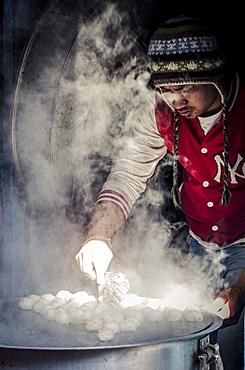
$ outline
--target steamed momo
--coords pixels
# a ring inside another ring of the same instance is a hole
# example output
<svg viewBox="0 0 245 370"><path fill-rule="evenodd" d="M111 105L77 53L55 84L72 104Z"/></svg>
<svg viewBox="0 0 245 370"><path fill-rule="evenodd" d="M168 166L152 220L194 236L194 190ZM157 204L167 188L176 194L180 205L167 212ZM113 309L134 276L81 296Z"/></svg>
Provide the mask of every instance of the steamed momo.
<svg viewBox="0 0 245 370"><path fill-rule="evenodd" d="M40 296L36 295L31 295L27 297L31 299L34 301L35 302L40 299Z"/></svg>
<svg viewBox="0 0 245 370"><path fill-rule="evenodd" d="M110 331L114 334L118 333L119 331L120 333L120 325L118 323L112 322L108 322L104 324L101 330Z"/></svg>
<svg viewBox="0 0 245 370"><path fill-rule="evenodd" d="M122 312L115 310L111 309L113 310L108 310L104 312L101 316L103 322L114 322L119 324L124 321L124 317L123 312Z"/></svg>
<svg viewBox="0 0 245 370"><path fill-rule="evenodd" d="M138 319L130 318L131 319L127 319L120 324L120 328L122 332L133 332L137 330L137 329L141 324L141 323Z"/></svg>
<svg viewBox="0 0 245 370"><path fill-rule="evenodd" d="M78 309L78 305L77 304L72 302L69 302L65 304L61 306L60 305L60 309L64 310L65 311L69 310L70 309Z"/></svg>
<svg viewBox="0 0 245 370"><path fill-rule="evenodd" d="M77 292L73 295L74 299L78 300L81 305L88 302L89 300L89 295L84 291L79 291Z"/></svg>
<svg viewBox="0 0 245 370"><path fill-rule="evenodd" d="M142 312L136 309L132 308L129 309L131 310L127 310L126 308L124 315L127 320L127 318L129 319L134 318L138 320L139 322L143 322L144 320L144 316Z"/></svg>
<svg viewBox="0 0 245 370"><path fill-rule="evenodd" d="M97 331L102 328L103 324L102 320L99 318L90 318L92 319L88 319L85 324L86 325L86 329L89 331Z"/></svg>
<svg viewBox="0 0 245 370"><path fill-rule="evenodd" d="M72 298L73 298L73 294L66 290L60 290L56 295L57 298L61 298L67 301Z"/></svg>
<svg viewBox="0 0 245 370"><path fill-rule="evenodd" d="M55 320L57 323L62 324L68 324L69 322L69 318L67 313L63 311L59 311L57 312L56 310Z"/></svg>
<svg viewBox="0 0 245 370"><path fill-rule="evenodd" d="M153 310L149 311L148 315L147 317L150 322L160 322L162 320L163 316L163 315L162 311L158 310L151 309Z"/></svg>
<svg viewBox="0 0 245 370"><path fill-rule="evenodd" d="M84 323L87 318L86 315L86 313L80 309L78 309L70 308L70 309L66 311L68 315L69 319L69 322L73 324L79 324Z"/></svg>
<svg viewBox="0 0 245 370"><path fill-rule="evenodd" d="M44 294L40 297L43 298L49 301L50 302L52 302L55 297L51 294Z"/></svg>
<svg viewBox="0 0 245 370"><path fill-rule="evenodd" d="M62 306L66 304L66 301L64 299L60 298L55 298L51 303L54 308L56 308Z"/></svg>
<svg viewBox="0 0 245 370"><path fill-rule="evenodd" d="M197 310L193 309L186 309L184 312L184 317L187 321L192 322L198 322L203 321L203 317L202 313Z"/></svg>
<svg viewBox="0 0 245 370"><path fill-rule="evenodd" d="M45 305L41 308L40 313L40 314L44 316L44 312L49 309L54 309L52 305L50 304L46 305Z"/></svg>
<svg viewBox="0 0 245 370"><path fill-rule="evenodd" d="M43 312L43 316L48 320L52 321L55 320L57 313L57 311L53 308L49 308Z"/></svg>
<svg viewBox="0 0 245 370"><path fill-rule="evenodd" d="M153 309L150 307L144 307L142 310L142 312L145 318L148 318L148 316L151 312Z"/></svg>
<svg viewBox="0 0 245 370"><path fill-rule="evenodd" d="M32 310L33 308L33 311L40 313L40 312L44 305L48 305L51 303L44 298L40 298L40 299L36 301L33 305Z"/></svg>
<svg viewBox="0 0 245 370"><path fill-rule="evenodd" d="M182 316L182 311L175 308L167 307L165 307L163 313L167 320L170 321L177 321L181 320Z"/></svg>
<svg viewBox="0 0 245 370"><path fill-rule="evenodd" d="M99 337L100 341L109 341L113 339L114 337L114 335L112 331L106 329L104 330L100 330L97 335Z"/></svg>
<svg viewBox="0 0 245 370"><path fill-rule="evenodd" d="M113 339L115 334L122 332L135 332L141 326L144 321L155 323L162 321L164 319L170 321L176 321L181 320L183 316L187 321L202 321L202 314L196 310L190 309L182 311L169 307L165 307L163 311L159 308L147 306L149 301L145 301L137 306L130 306L126 307L121 305L110 307L103 303L99 303L95 298L82 291L73 294L65 290L60 290L55 297L51 294L45 294L38 296L33 295L20 300L19 307L23 309L36 311L48 320L53 321L59 324L69 324L69 328L73 325L82 325L78 330L85 331L90 331L97 332L98 338L102 341L109 341Z"/></svg>
<svg viewBox="0 0 245 370"><path fill-rule="evenodd" d="M31 310L34 304L34 302L31 298L27 297L24 297L24 298L20 300L19 304L18 304L21 309L26 310Z"/></svg>

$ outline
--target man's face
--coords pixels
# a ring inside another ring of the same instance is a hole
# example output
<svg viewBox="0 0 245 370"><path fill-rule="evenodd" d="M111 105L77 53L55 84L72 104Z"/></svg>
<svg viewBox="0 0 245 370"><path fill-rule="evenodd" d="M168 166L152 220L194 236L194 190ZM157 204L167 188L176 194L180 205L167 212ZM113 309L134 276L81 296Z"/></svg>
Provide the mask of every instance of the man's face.
<svg viewBox="0 0 245 370"><path fill-rule="evenodd" d="M221 108L221 98L219 93L215 86L211 84L188 84L186 85L165 85L157 86L164 98L167 103L176 110L183 116L189 119L193 119L199 116L209 116L218 112Z"/></svg>

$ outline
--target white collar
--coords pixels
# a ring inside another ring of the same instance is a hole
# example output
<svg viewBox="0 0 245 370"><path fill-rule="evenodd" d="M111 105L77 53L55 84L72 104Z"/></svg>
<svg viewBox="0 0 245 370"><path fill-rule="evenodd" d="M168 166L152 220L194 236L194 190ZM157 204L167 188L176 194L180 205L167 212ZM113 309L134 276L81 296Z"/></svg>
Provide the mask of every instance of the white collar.
<svg viewBox="0 0 245 370"><path fill-rule="evenodd" d="M222 108L219 112L213 115L206 117L198 117L199 122L205 134L206 135L215 125L216 124L220 121L222 114Z"/></svg>

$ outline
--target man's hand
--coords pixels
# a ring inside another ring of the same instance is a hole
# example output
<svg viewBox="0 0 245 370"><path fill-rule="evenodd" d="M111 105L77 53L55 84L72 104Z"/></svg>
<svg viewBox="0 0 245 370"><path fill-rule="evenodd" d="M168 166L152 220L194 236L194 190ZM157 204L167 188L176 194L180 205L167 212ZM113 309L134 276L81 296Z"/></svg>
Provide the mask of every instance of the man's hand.
<svg viewBox="0 0 245 370"><path fill-rule="evenodd" d="M109 247L106 243L100 240L91 240L84 244L79 253L75 256L81 270L82 274L88 277L92 280L96 280L98 285L104 282L104 276L111 261L113 257L113 253Z"/></svg>
<svg viewBox="0 0 245 370"><path fill-rule="evenodd" d="M224 302L228 302L229 312L229 317L224 319L222 327L223 328L237 323L240 317L244 307L245 303L245 299L243 291L240 288L238 284L234 284L236 285L223 289L218 295L218 298L222 298Z"/></svg>
<svg viewBox="0 0 245 370"><path fill-rule="evenodd" d="M244 308L245 304L245 270L244 268L236 284L227 288L223 289L218 295L214 302L206 308L208 311L216 313L219 316L224 320L223 323L222 328L230 326L236 324L239 320Z"/></svg>
<svg viewBox="0 0 245 370"><path fill-rule="evenodd" d="M124 217L120 209L114 204L110 202L104 202L96 205L95 211L87 234L87 243L86 241L77 255L75 256L83 275L85 275L91 279L96 280L99 285L104 281L104 275L113 257L113 254L109 246L110 244L110 238L113 234L125 221ZM98 236L102 236L101 240Z"/></svg>

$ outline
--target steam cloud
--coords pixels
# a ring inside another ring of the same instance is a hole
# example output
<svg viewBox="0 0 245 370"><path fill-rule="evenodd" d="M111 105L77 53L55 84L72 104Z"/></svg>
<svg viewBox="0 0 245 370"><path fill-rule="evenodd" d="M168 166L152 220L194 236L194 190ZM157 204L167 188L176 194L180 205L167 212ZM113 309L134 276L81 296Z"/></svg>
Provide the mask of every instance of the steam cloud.
<svg viewBox="0 0 245 370"><path fill-rule="evenodd" d="M147 68L147 59L138 38L146 32L143 28L133 32L127 13L120 11L115 5L111 5L83 24L66 60L57 91L52 114L52 127L42 125L45 120L43 101L47 84L53 81L52 76L55 66L51 64L46 66L39 81L39 91L32 92L40 96L33 118L36 123L35 130L27 124L22 129L23 142L18 142L16 159L19 166L19 155L25 163L22 167L22 172L29 174L27 181L28 196L27 203L30 210L30 231L29 272L32 282L30 289L23 294L41 294L49 292L54 293L61 288L75 291L83 289L92 289L89 281L80 275L74 257L81 246L86 229L94 207L94 203L111 167L127 136L137 108L142 98L151 92L147 86L150 77ZM187 269L188 259L178 248L168 249L171 239L171 226L168 218L162 216L159 210L165 200L158 179L162 168L170 164L167 159L157 169L154 178L149 181L149 187L138 201L128 221L116 234L113 239L115 257L109 270L123 271L130 281L132 293L163 297L174 284L184 283L194 291L198 286L201 295L213 297L215 289L219 290L222 283L218 277L208 276L200 271L199 264L196 260ZM46 148L40 148L39 137L50 138ZM221 261L216 261L215 269L222 270ZM21 109L26 109L31 102L26 100ZM178 241L179 246L186 243L181 237ZM182 221L177 223L175 227L182 227Z"/></svg>

